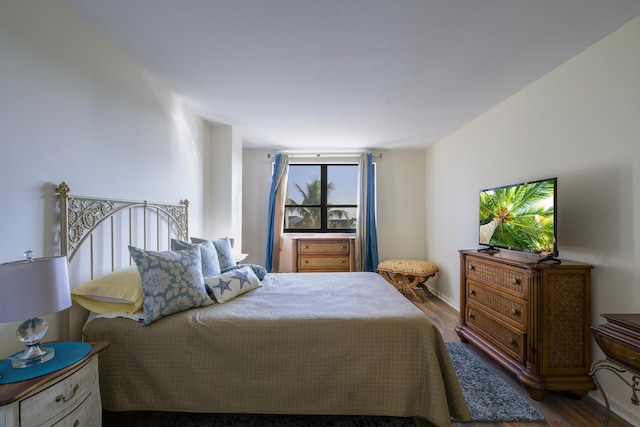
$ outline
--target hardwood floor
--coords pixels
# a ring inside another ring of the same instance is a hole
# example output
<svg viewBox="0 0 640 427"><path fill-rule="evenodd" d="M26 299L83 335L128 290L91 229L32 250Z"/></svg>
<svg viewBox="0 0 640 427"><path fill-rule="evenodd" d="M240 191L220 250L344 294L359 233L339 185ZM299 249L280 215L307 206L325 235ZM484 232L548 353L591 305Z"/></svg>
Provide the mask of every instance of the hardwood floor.
<svg viewBox="0 0 640 427"><path fill-rule="evenodd" d="M602 427L605 419L605 407L587 396L579 401L560 393L551 393L541 401L531 399L525 389L508 373L499 365L494 362L470 344L469 349L475 353L488 367L502 378L506 383L520 394L535 408L542 413L547 421L543 423L453 423L454 427L487 427L491 426L512 427L556 427L560 426L585 427ZM459 338L454 330L459 318L458 312L436 297L426 297L421 293L424 303L413 303L427 314L439 328L446 342L460 342ZM621 418L612 413L607 427L634 427Z"/></svg>
<svg viewBox="0 0 640 427"><path fill-rule="evenodd" d="M567 427L602 427L605 419L605 408L587 396L580 401L559 393L551 393L541 401L531 399L525 389L509 374L500 366L470 345L469 349L475 353L486 365L498 375L511 387L518 392L535 408L542 413L547 421L543 423L454 423L453 427ZM427 298L419 289L419 294L423 297L424 303L413 303L427 314L439 328L446 342L457 342L460 340L454 330L458 320L458 312L434 296ZM132 413L111 413L105 412L103 422L104 427L114 426L127 427L145 427L155 424L161 415L157 413L136 412ZM607 427L634 427L613 413Z"/></svg>

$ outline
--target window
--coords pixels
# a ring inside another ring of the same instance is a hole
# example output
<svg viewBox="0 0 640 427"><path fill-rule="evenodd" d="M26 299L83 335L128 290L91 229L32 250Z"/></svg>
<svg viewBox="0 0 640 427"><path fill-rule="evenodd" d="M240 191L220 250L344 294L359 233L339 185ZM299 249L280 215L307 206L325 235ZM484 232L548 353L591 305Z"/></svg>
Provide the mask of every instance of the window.
<svg viewBox="0 0 640 427"><path fill-rule="evenodd" d="M355 233L356 229L357 206L358 164L289 164L287 195L285 206L284 232L346 232Z"/></svg>

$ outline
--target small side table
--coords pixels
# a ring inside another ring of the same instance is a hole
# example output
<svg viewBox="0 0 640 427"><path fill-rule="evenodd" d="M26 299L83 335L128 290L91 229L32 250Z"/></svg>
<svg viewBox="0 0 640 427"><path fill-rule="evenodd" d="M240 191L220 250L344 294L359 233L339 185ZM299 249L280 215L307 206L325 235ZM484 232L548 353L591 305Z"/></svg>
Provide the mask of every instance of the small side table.
<svg viewBox="0 0 640 427"><path fill-rule="evenodd" d="M0 385L0 425L8 427L28 427L38 425L52 425L59 422L63 425L85 425L102 426L102 411L98 377L98 353L107 348L110 344L106 342L91 343L91 351L78 362L54 372L27 380L8 384Z"/></svg>
<svg viewBox="0 0 640 427"><path fill-rule="evenodd" d="M606 407L606 417L604 427L608 424L610 416L610 409L608 400L602 387L599 383L595 375L598 370L607 370L615 374L631 388L631 402L635 405L640 405L637 393L640 389L640 314L601 314L609 323L591 327L592 333L599 346L606 355L606 359L602 359L593 363L590 374L601 393ZM621 374L628 371L631 375L631 381L626 380Z"/></svg>

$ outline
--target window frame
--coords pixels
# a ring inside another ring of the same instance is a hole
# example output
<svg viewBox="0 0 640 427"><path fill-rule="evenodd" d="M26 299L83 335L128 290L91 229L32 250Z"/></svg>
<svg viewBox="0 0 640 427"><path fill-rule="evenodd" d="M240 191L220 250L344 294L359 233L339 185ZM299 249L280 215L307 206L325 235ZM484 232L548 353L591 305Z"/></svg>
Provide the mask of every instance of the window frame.
<svg viewBox="0 0 640 427"><path fill-rule="evenodd" d="M328 210L338 208L355 208L357 213L358 208L357 199L355 204L328 204L328 195L327 191L328 177L328 167L354 167L358 168L358 163L298 163L294 164L289 164L289 168L293 167L310 166L320 166L321 196L321 200L320 204L308 205L297 205L287 204L285 198L285 205L283 219L283 233L298 233L302 234L317 233L338 233L355 234L357 230L357 214L356 217L356 226L353 228L344 229L334 228L328 228ZM310 208L320 208L321 228L286 228L287 209L293 207L301 207L299 206Z"/></svg>

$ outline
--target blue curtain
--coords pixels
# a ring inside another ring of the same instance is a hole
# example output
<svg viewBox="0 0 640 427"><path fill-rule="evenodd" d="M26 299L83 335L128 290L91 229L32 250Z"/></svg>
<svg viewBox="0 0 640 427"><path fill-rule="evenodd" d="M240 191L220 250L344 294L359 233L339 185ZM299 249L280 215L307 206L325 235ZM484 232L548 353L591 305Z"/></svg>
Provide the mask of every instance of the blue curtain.
<svg viewBox="0 0 640 427"><path fill-rule="evenodd" d="M366 167L367 169L367 195L366 218L366 227L367 233L365 238L366 246L365 263L364 267L365 271L376 271L378 263L378 257L375 206L375 176L374 167L371 154L367 153Z"/></svg>
<svg viewBox="0 0 640 427"><path fill-rule="evenodd" d="M367 223L366 228L367 232L366 241L365 271L376 271L378 263L377 237L375 208L376 200L375 196L376 192L375 187L375 177L374 166L372 160L372 156L369 152L367 155L367 173L368 177L367 184L367 196L366 219Z"/></svg>
<svg viewBox="0 0 640 427"><path fill-rule="evenodd" d="M358 222L356 238L357 252L356 257L359 271L376 271L378 263L376 220L375 179L375 172L371 154L367 153L360 156L359 167L359 193Z"/></svg>
<svg viewBox="0 0 640 427"><path fill-rule="evenodd" d="M282 230L283 215L286 180L286 176L288 172L288 157L278 153L275 156L269 200L268 219L267 254L266 256L265 267L268 272L272 272L274 267L279 268L279 252ZM273 252L278 246L278 253Z"/></svg>
<svg viewBox="0 0 640 427"><path fill-rule="evenodd" d="M273 245L274 237L275 210L276 196L276 192L278 180L281 153L277 153L275 157L270 190L268 217L268 230L265 267L268 272L272 272Z"/></svg>

